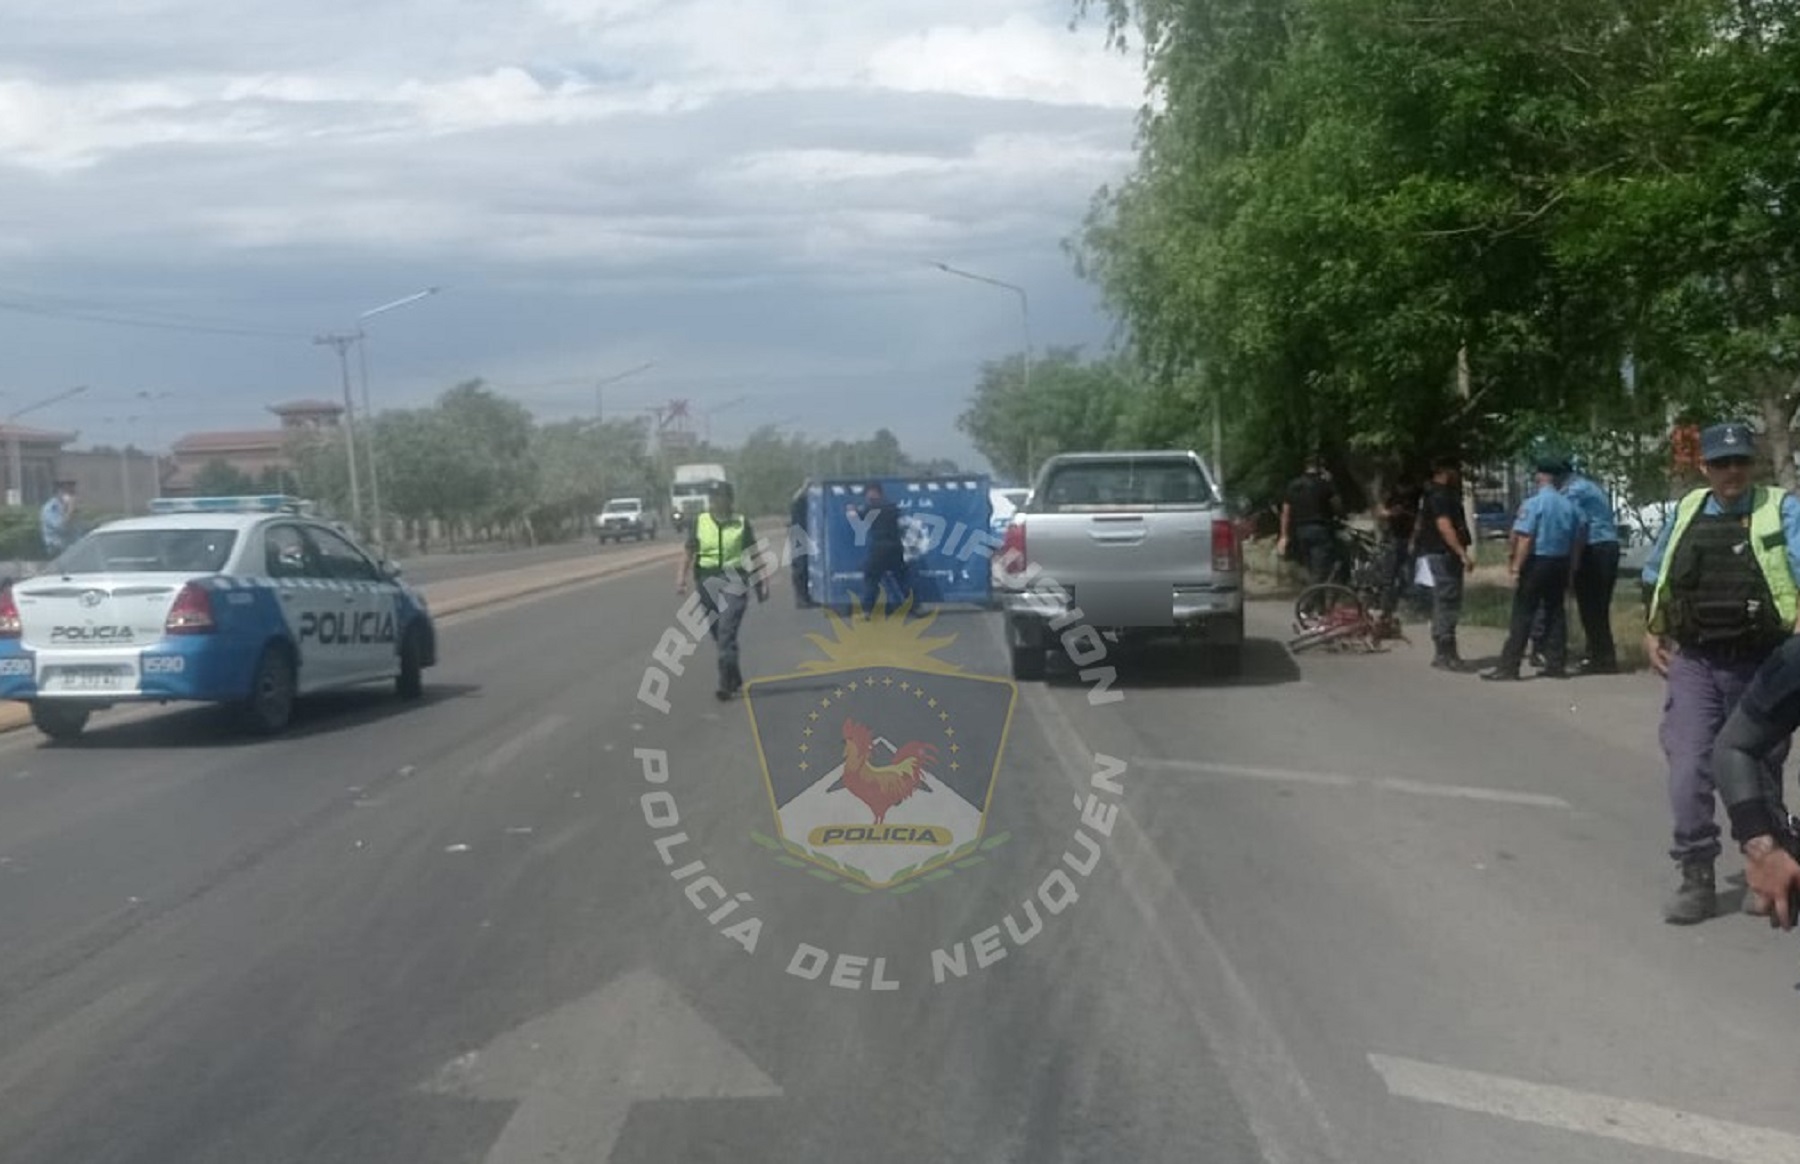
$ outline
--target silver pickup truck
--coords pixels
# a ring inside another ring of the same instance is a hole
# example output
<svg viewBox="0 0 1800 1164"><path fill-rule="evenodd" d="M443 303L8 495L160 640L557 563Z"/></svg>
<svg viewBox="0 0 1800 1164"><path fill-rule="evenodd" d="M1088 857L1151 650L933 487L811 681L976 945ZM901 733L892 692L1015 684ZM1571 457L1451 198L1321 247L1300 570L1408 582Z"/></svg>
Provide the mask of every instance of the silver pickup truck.
<svg viewBox="0 0 1800 1164"><path fill-rule="evenodd" d="M1170 639L1197 646L1214 671L1227 676L1241 673L1244 638L1244 580L1238 531L1207 465L1191 450L1069 453L1050 458L1040 471L1031 497L1005 528L996 562L996 591L1006 627L1014 679L1039 680L1045 676L1049 653L1063 650L1062 637L1082 623L1121 641Z"/></svg>

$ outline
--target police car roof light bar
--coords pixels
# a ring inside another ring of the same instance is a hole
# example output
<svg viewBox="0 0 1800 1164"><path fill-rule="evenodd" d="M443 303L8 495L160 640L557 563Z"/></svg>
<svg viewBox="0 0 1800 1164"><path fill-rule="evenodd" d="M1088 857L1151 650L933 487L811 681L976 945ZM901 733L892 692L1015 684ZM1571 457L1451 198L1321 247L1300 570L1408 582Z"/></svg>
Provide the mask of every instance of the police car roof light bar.
<svg viewBox="0 0 1800 1164"><path fill-rule="evenodd" d="M154 499L149 504L149 512L157 514L196 513L278 513L309 514L313 513L313 502L285 495L234 496Z"/></svg>

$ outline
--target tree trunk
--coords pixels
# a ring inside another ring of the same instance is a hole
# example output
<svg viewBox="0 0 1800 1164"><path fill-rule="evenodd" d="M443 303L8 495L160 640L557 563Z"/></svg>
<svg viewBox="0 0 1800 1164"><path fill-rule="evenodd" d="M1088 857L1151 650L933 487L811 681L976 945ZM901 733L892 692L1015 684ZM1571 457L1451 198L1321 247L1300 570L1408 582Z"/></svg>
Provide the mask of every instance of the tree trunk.
<svg viewBox="0 0 1800 1164"><path fill-rule="evenodd" d="M1764 440L1775 478L1784 490L1794 491L1798 482L1793 453L1793 438L1791 422L1796 410L1797 402L1792 378L1782 373L1765 373L1757 378L1757 398L1764 429Z"/></svg>
<svg viewBox="0 0 1800 1164"><path fill-rule="evenodd" d="M1458 348L1456 374L1457 390L1465 411L1460 427L1465 431L1458 433L1458 444L1464 444L1467 428L1474 423L1474 418L1467 415L1467 410L1473 400L1471 363L1467 343L1465 342ZM1475 540L1470 550L1474 551L1481 545L1477 512L1476 487L1479 468L1476 474L1466 474L1462 488L1465 519L1470 536Z"/></svg>

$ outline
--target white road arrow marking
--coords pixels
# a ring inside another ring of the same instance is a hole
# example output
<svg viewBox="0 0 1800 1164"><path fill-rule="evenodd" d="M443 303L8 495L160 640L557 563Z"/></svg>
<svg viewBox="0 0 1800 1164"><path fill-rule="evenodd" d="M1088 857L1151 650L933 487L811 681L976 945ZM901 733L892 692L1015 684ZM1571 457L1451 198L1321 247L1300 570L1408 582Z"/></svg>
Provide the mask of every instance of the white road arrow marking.
<svg viewBox="0 0 1800 1164"><path fill-rule="evenodd" d="M780 1097L784 1093L762 1070L688 1005L668 983L649 971L627 974L592 994L525 1023L480 1050L455 1059L423 1086L426 1091L480 1100L517 1100L520 1104L485 1157L485 1164L595 1164L607 1160L634 1102L648 1100Z"/></svg>

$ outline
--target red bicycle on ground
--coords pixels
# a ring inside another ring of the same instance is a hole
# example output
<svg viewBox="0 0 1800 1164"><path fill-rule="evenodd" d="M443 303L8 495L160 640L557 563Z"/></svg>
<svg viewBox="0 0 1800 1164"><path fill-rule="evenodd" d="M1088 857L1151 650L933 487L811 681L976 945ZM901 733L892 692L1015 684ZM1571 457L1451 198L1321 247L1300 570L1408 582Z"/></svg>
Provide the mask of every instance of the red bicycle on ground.
<svg viewBox="0 0 1800 1164"><path fill-rule="evenodd" d="M1392 641L1407 642L1398 618L1381 610L1386 585L1383 573L1385 556L1372 534L1350 529L1345 538L1344 552L1332 579L1308 586L1295 600L1293 636L1287 643L1289 650L1296 653L1319 648L1335 652L1375 653L1387 649L1382 644Z"/></svg>

